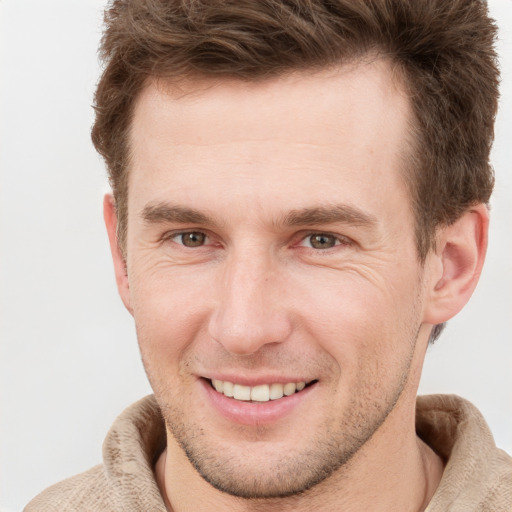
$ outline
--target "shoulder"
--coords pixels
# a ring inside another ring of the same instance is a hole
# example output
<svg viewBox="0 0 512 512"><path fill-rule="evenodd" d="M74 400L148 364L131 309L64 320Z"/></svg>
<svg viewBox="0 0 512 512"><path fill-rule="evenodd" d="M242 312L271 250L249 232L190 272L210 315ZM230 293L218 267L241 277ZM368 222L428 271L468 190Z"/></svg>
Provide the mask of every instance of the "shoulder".
<svg viewBox="0 0 512 512"><path fill-rule="evenodd" d="M152 396L148 396L127 408L115 421L108 433L103 444L103 463L85 472L65 480L47 489L33 499L25 508L25 512L68 512L81 511L108 512L137 510L166 511L153 472L153 463L165 446L166 439L164 422L157 404Z"/></svg>
<svg viewBox="0 0 512 512"><path fill-rule="evenodd" d="M431 512L450 510L460 510L466 512L510 512L512 508L512 458L496 446L491 432L483 417L476 407L469 402L455 395L432 395L418 398L416 414L416 426L418 435L445 461L445 469L439 486L427 510Z"/></svg>
<svg viewBox="0 0 512 512"><path fill-rule="evenodd" d="M24 512L76 512L81 511L85 512L89 511L100 512L104 510L110 511L115 510L112 500L112 494L109 483L102 465L98 465L89 470L51 486L37 496L25 507Z"/></svg>

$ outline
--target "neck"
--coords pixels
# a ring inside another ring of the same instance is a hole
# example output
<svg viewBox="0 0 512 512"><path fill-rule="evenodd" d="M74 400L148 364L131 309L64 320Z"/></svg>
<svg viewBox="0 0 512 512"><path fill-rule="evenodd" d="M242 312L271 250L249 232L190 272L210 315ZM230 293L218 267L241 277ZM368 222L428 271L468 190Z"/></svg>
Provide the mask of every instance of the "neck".
<svg viewBox="0 0 512 512"><path fill-rule="evenodd" d="M299 512L309 510L336 511L342 509L347 512L365 510L380 512L401 510L423 511L430 501L440 481L443 470L443 463L430 447L415 435L414 414L404 419L404 411L415 411L411 405L399 403L370 441L343 467L336 473L313 488L297 496L267 500L251 500L238 498L221 492L214 488L201 477L192 466L182 450L168 432L168 446L159 459L155 468L158 483L168 510L173 512L222 510L228 512L290 511Z"/></svg>

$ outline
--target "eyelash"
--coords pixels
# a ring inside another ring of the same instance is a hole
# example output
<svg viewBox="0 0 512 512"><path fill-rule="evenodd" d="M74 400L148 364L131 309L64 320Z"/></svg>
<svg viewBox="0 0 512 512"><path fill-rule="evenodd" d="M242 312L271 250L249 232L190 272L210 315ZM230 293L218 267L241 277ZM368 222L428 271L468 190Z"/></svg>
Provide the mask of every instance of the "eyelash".
<svg viewBox="0 0 512 512"><path fill-rule="evenodd" d="M305 247L309 249L315 250L315 252L326 252L337 247L342 246L350 246L353 242L349 238L342 235L338 235L327 232L319 231L314 232L310 232L304 235L301 239L299 243L300 246ZM331 247L321 249L313 247L310 245L305 246L304 243L309 240L314 236L323 237L331 237L335 240L335 244Z"/></svg>
<svg viewBox="0 0 512 512"><path fill-rule="evenodd" d="M204 235L206 241L211 238L206 232L199 230L185 230L183 231L175 232L171 232L165 233L162 237L162 241L172 241L184 247L188 247L184 244L178 242L174 240L178 237L189 234L195 234ZM204 245L196 246L198 247L203 247Z"/></svg>
<svg viewBox="0 0 512 512"><path fill-rule="evenodd" d="M349 246L353 244L352 240L342 235L338 235L327 232L319 231L312 231L301 235L299 242L293 245L316 251L314 252L327 252L340 246ZM164 241L171 241L183 247L190 249L204 247L211 238L205 231L197 230L183 230L185 231L171 232L166 233L160 238ZM175 240L176 238L188 234L193 234L204 235L205 239L204 243L196 246L188 246ZM313 248L310 241L308 246L303 244L315 236L334 238L335 243L332 247L322 248Z"/></svg>

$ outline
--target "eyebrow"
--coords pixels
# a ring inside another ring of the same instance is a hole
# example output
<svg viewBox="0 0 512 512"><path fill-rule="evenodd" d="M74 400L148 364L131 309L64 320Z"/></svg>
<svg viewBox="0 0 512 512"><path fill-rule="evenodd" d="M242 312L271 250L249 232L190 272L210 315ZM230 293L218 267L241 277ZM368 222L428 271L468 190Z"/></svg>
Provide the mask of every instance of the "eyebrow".
<svg viewBox="0 0 512 512"><path fill-rule="evenodd" d="M324 206L292 210L273 223L274 227L285 226L299 226L341 223L361 227L374 227L377 223L377 219L374 215L367 213L356 207L343 204L342 205ZM142 217L145 222L150 224L161 223L197 224L215 227L219 225L212 217L198 210L184 206L165 203L147 204L142 211Z"/></svg>
<svg viewBox="0 0 512 512"><path fill-rule="evenodd" d="M195 209L177 205L172 205L164 203L146 205L142 212L142 217L145 222L150 224L163 222L187 224L187 223L194 224L212 225L216 224L209 216Z"/></svg>
<svg viewBox="0 0 512 512"><path fill-rule="evenodd" d="M348 205L343 204L339 205L316 207L290 211L284 218L284 224L290 226L341 223L362 227L374 227L377 223L377 218L373 215L365 212L358 208Z"/></svg>

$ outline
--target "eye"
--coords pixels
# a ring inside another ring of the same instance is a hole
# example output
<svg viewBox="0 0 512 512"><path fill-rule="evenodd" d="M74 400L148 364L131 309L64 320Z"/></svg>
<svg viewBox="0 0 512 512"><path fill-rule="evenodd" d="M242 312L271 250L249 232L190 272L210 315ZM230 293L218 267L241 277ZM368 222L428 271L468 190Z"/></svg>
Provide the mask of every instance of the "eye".
<svg viewBox="0 0 512 512"><path fill-rule="evenodd" d="M204 245L208 241L208 237L205 233L193 231L191 232L184 232L173 235L170 239L175 242L186 247L199 247Z"/></svg>
<svg viewBox="0 0 512 512"><path fill-rule="evenodd" d="M321 250L330 249L338 245L344 244L348 244L349 242L343 238L337 237L337 236L325 233L314 233L309 235L303 239L300 245L311 248Z"/></svg>

